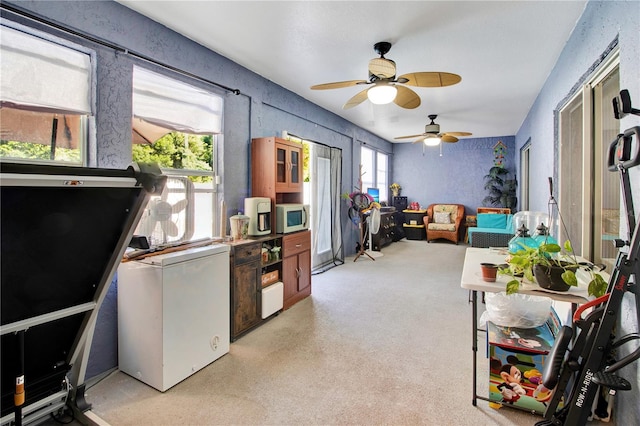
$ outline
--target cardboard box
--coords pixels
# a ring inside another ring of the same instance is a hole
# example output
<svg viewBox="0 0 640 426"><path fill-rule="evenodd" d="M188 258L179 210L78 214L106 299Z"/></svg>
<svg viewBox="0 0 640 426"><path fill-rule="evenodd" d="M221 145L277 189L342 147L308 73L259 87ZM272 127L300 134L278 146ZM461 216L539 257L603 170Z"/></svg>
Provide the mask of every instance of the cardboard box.
<svg viewBox="0 0 640 426"><path fill-rule="evenodd" d="M552 307L548 321L540 327L526 329L522 328L502 327L487 321L488 354L490 363L489 380L489 397L491 401L508 405L516 406L532 412L543 414L546 408L545 404L552 396L551 390L545 388L541 381L543 369L560 327L560 320Z"/></svg>

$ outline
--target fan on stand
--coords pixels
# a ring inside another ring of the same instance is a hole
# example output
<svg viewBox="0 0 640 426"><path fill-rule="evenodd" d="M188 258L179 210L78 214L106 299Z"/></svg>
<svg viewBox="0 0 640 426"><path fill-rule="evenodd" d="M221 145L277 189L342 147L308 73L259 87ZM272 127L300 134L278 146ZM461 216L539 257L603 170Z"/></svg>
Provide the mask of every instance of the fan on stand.
<svg viewBox="0 0 640 426"><path fill-rule="evenodd" d="M344 103L343 109L348 109L356 106L368 99L375 104L387 104L392 102L405 109L415 109L422 103L418 94L405 86L424 87L442 87L456 84L461 81L461 77L456 74L445 72L415 72L402 75L396 78L396 66L395 61L383 57L390 49L392 45L388 42L379 42L374 45L374 49L381 57L371 59L368 65L369 80L352 80L320 84L311 86L311 90L322 90L342 88L360 85L369 86Z"/></svg>
<svg viewBox="0 0 640 426"><path fill-rule="evenodd" d="M367 255L374 258L377 257L381 257L384 255L379 251L373 251L373 235L378 233L380 226L380 220L381 218L380 209L375 206L370 210L370 213L367 218L369 234L369 248L367 251Z"/></svg>
<svg viewBox="0 0 640 426"><path fill-rule="evenodd" d="M155 197L150 200L137 227L135 234L148 236L150 247L166 246L189 240L193 236L194 206L193 183L186 177L168 177L165 188L159 198Z"/></svg>

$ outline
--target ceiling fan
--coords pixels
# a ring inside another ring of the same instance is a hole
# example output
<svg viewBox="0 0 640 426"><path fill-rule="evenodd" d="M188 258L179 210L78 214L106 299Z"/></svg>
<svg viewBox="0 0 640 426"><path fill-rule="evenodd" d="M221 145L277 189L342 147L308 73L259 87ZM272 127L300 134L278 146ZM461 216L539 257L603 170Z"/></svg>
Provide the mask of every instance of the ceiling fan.
<svg viewBox="0 0 640 426"><path fill-rule="evenodd" d="M437 117L436 113L428 116L431 121L429 124L425 125L425 132L421 134L404 136L393 138L396 139L400 139L419 138L412 143L423 142L427 145L432 146L439 145L440 141L450 143L458 142L458 136L471 136L473 133L465 132L440 132L440 125L435 123L434 121Z"/></svg>
<svg viewBox="0 0 640 426"><path fill-rule="evenodd" d="M460 75L444 72L417 72L404 74L396 78L396 65L394 61L383 57L391 49L391 42L379 42L374 45L374 49L381 57L371 59L368 66L369 80L353 80L321 84L310 86L314 90L322 90L349 87L357 85L369 85L370 87L358 93L346 102L342 109L348 109L356 106L368 99L375 104L384 104L392 102L403 108L410 109L417 108L421 102L420 97L412 90L404 85L419 87L443 87L459 83L461 79Z"/></svg>

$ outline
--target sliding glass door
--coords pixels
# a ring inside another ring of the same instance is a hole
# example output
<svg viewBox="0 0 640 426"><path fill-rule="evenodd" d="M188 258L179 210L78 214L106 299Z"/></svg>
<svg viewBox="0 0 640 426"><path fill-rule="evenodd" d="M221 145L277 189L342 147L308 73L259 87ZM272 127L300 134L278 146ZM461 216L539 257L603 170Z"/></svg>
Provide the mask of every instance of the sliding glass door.
<svg viewBox="0 0 640 426"><path fill-rule="evenodd" d="M559 223L559 234L562 240L569 238L576 253L597 263L605 263L610 269L614 263L617 250L611 241L619 236L620 212L620 183L618 174L609 172L606 165L609 142L614 140L619 131L619 125L613 116L611 100L619 91L619 75L617 55L613 55L611 59L601 67L573 98L560 110L559 171L559 208L565 224Z"/></svg>

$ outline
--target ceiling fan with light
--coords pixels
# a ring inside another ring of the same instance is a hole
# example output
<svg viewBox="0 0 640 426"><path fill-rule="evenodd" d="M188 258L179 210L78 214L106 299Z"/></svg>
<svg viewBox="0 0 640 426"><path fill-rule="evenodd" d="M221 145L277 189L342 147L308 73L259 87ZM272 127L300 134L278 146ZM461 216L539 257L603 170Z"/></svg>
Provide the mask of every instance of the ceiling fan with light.
<svg viewBox="0 0 640 426"><path fill-rule="evenodd" d="M431 121L429 124L425 125L425 132L421 134L404 136L393 138L397 140L402 139L419 138L412 143L422 142L426 145L431 146L437 146L440 142L453 143L458 142L459 139L456 137L471 136L473 133L465 132L440 132L440 125L435 123L434 121L437 117L436 113L428 116Z"/></svg>
<svg viewBox="0 0 640 426"><path fill-rule="evenodd" d="M358 93L346 102L342 109L348 109L356 106L368 99L375 104L385 104L393 102L402 108L411 109L416 108L422 103L418 94L404 85L419 87L442 87L456 84L461 81L461 77L456 74L444 72L417 72L404 74L396 78L396 65L394 61L383 57L391 49L391 42L379 42L374 45L374 49L381 57L371 59L368 66L369 80L353 80L321 84L311 86L311 90L321 90L342 88L358 85L367 85L371 86Z"/></svg>

